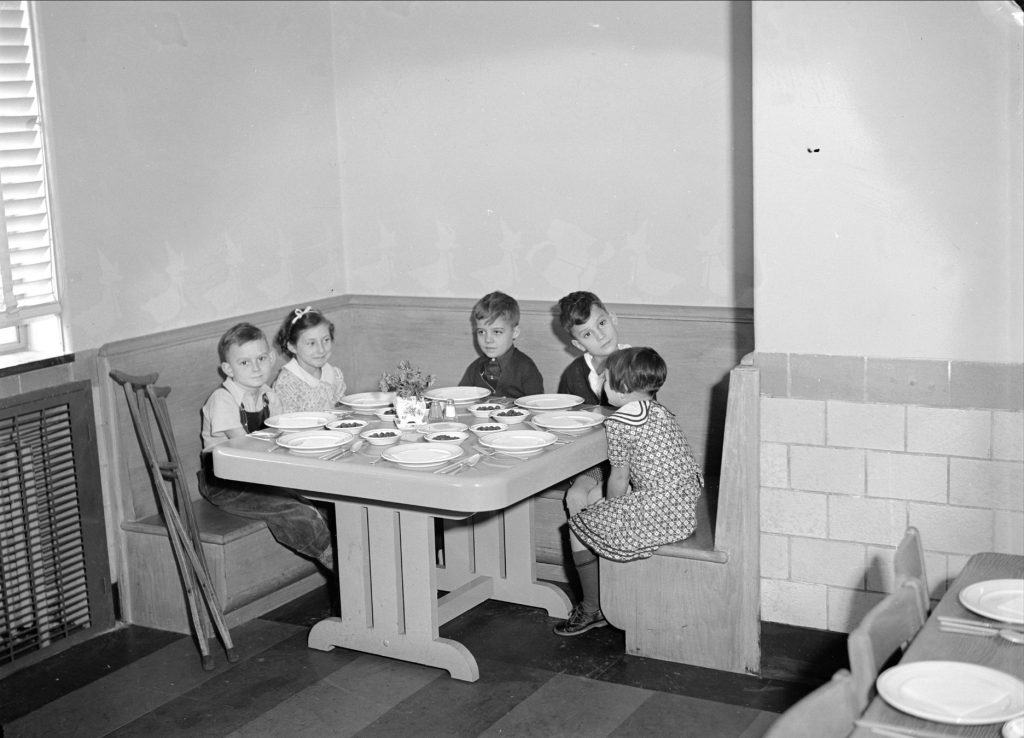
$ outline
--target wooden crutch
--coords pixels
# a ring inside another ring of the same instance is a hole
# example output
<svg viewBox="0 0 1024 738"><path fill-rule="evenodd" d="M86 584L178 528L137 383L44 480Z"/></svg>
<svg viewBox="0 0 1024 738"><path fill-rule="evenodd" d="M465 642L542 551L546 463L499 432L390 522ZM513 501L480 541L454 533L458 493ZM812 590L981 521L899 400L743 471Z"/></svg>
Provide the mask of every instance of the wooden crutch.
<svg viewBox="0 0 1024 738"><path fill-rule="evenodd" d="M153 386L159 375L132 376L116 370L109 374L123 388L133 424L153 487L156 493L180 575L190 618L205 671L214 667L209 650L210 626L206 616L207 610L212 618L225 648L229 663L238 660L225 619L209 576L197 526L192 512L190 495L180 464L164 398L170 390ZM162 463L157 456L150 423L143 398L148 400L152 408L169 460ZM166 485L166 481L177 482L177 505ZM196 598L196 584L205 604L205 610L201 608ZM182 520L183 516L188 523L188 530Z"/></svg>

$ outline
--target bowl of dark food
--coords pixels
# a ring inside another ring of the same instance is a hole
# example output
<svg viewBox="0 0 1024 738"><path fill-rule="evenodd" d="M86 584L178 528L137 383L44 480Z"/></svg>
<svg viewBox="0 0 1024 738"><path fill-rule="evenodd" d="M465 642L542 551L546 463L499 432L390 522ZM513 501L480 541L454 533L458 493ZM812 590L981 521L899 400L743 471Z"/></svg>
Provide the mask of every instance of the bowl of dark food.
<svg viewBox="0 0 1024 738"><path fill-rule="evenodd" d="M464 432L441 431L443 432L435 432L426 434L424 437L427 442L440 443L459 444L468 438L468 434Z"/></svg>
<svg viewBox="0 0 1024 738"><path fill-rule="evenodd" d="M355 419L340 419L328 423L326 427L331 430L344 430L353 433L357 433L362 430L368 425L367 421Z"/></svg>
<svg viewBox="0 0 1024 738"><path fill-rule="evenodd" d="M383 422L394 422L397 416L396 410L392 407L389 407L381 409L375 411L375 415Z"/></svg>
<svg viewBox="0 0 1024 738"><path fill-rule="evenodd" d="M497 402L485 402L472 405L467 409L476 417L483 419L489 418L492 412L503 409L506 406Z"/></svg>
<svg viewBox="0 0 1024 738"><path fill-rule="evenodd" d="M479 437L492 433L502 431L507 429L508 425L504 423L493 422L476 424L470 427L470 430Z"/></svg>
<svg viewBox="0 0 1024 738"><path fill-rule="evenodd" d="M363 430L359 436L371 444L380 446L393 444L398 441L402 435L402 431L395 429L372 429L368 430Z"/></svg>
<svg viewBox="0 0 1024 738"><path fill-rule="evenodd" d="M530 414L530 412L518 407L503 409L492 411L490 415L491 419L496 422L503 423L510 425L523 422Z"/></svg>

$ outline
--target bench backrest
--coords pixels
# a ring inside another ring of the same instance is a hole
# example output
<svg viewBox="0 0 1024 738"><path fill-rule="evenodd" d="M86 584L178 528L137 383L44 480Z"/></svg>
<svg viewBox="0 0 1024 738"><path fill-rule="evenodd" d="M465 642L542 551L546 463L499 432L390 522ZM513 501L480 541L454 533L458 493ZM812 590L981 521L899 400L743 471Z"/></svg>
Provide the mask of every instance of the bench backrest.
<svg viewBox="0 0 1024 738"><path fill-rule="evenodd" d="M107 373L113 368L133 374L159 373L159 384L171 388L168 403L186 478L194 479L199 466L201 406L221 381L215 347L220 337L231 325L245 319L264 329L271 341L289 306L278 309L106 344L99 351L97 386L102 396L111 458L106 477L120 491L126 520L137 520L155 513L155 501L124 401ZM753 347L752 311L740 309L608 304L609 309L618 316L620 341L636 346L654 346L667 362L670 376L658 399L676 414L698 460L707 471L720 468L729 372ZM405 359L437 375L436 387L456 384L475 354L470 317L474 299L368 296L350 295L312 302L334 322L336 347L332 361L344 372L349 392L376 390L380 374ZM558 328L554 302L520 301L521 315L519 347L534 359L545 380L545 392L555 392L561 371L577 354Z"/></svg>

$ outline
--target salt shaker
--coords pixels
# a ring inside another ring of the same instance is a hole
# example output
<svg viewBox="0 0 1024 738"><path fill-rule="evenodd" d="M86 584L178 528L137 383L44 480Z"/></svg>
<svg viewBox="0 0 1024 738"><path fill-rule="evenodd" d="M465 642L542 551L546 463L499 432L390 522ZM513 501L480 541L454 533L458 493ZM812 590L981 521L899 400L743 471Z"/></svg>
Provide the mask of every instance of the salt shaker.
<svg viewBox="0 0 1024 738"><path fill-rule="evenodd" d="M455 421L457 418L457 414L454 399L448 399L444 407L444 419L447 421Z"/></svg>

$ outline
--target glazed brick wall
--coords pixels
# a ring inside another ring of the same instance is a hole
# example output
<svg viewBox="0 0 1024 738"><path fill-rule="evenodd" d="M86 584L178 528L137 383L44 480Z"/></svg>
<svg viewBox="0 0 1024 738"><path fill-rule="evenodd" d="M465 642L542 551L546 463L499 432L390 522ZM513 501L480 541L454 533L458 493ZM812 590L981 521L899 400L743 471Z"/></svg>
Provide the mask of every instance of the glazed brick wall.
<svg viewBox="0 0 1024 738"><path fill-rule="evenodd" d="M992 551L1024 554L1024 367L1020 365L783 354L755 354L761 374L761 604L763 620L847 632L892 588L892 555L908 524L922 532L931 598L937 600L973 552Z"/></svg>

